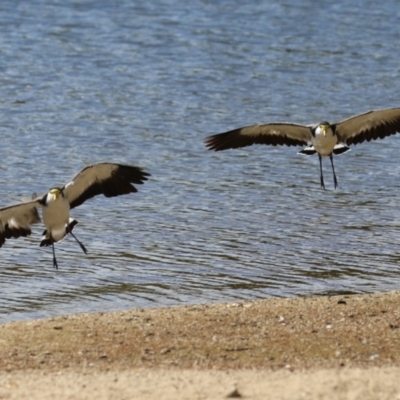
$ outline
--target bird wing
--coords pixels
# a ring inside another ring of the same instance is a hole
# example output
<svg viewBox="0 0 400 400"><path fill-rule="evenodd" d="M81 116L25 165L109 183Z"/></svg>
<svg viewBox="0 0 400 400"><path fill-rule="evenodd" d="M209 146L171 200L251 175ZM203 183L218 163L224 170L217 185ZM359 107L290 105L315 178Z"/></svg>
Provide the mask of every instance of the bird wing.
<svg viewBox="0 0 400 400"><path fill-rule="evenodd" d="M97 195L102 194L107 197L113 197L138 191L132 184L141 184L148 179L149 174L143 171L140 167L107 163L101 163L88 166L83 169L74 177L72 181L67 184L63 187L63 191L64 195L69 202L71 208L77 207L87 200Z"/></svg>
<svg viewBox="0 0 400 400"><path fill-rule="evenodd" d="M37 199L28 201L0 209L0 247L4 244L6 239L14 238L18 238L21 236L25 237L31 234L31 225L41 222L41 220L38 211L40 204Z"/></svg>
<svg viewBox="0 0 400 400"><path fill-rule="evenodd" d="M336 124L336 133L339 141L347 144L348 145L361 143L366 140L368 141L392 135L400 131L400 108L391 108L389 109L385 109L373 111L369 111L365 113L351 117Z"/></svg>
<svg viewBox="0 0 400 400"><path fill-rule="evenodd" d="M301 145L307 145L311 140L312 135L310 126L288 123L271 123L268 124L248 126L236 129L223 133L210 136L205 139L205 144L208 149L217 151L248 146L255 144L280 145L294 146Z"/></svg>

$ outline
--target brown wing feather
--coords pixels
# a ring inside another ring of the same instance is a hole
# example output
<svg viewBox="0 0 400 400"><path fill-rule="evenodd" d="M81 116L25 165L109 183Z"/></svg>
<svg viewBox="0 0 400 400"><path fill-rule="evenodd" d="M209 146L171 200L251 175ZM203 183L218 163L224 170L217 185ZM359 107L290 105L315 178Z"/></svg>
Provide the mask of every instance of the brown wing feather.
<svg viewBox="0 0 400 400"><path fill-rule="evenodd" d="M31 235L31 225L41 222L37 207L41 205L37 200L33 200L0 209L0 247L4 244L6 239L24 237Z"/></svg>
<svg viewBox="0 0 400 400"><path fill-rule="evenodd" d="M336 124L336 133L340 142L346 143L348 145L361 143L365 141L375 140L379 138L383 139L400 131L400 108L391 108L374 111L370 111L347 119Z"/></svg>
<svg viewBox="0 0 400 400"><path fill-rule="evenodd" d="M205 139L205 144L208 149L218 151L243 147L255 144L280 145L294 146L307 145L311 140L311 131L310 127L302 125L287 123L272 123L269 124L249 126L236 129L226 132L210 136Z"/></svg>
<svg viewBox="0 0 400 400"><path fill-rule="evenodd" d="M87 200L97 195L102 194L107 197L113 197L138 191L133 184L143 184L148 178L149 174L145 172L139 167L124 165L105 163L92 165L87 166L75 176L71 182L64 186L63 191L65 196L70 203L71 208L77 207Z"/></svg>

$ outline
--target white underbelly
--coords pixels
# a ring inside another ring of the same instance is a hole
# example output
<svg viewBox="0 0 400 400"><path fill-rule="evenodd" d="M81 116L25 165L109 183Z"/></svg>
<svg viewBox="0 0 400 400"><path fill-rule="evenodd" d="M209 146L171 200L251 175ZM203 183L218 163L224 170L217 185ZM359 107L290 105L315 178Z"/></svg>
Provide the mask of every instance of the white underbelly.
<svg viewBox="0 0 400 400"><path fill-rule="evenodd" d="M60 199L56 201L49 203L47 206L43 207L43 221L45 225L47 230L47 237L51 236L56 241L63 239L66 233L66 227L68 226L69 218L70 207L69 202L63 199Z"/></svg>
<svg viewBox="0 0 400 400"><path fill-rule="evenodd" d="M312 143L316 151L322 156L329 156L332 152L334 148L337 143L337 136L329 133L325 136L322 134L316 134L312 139Z"/></svg>

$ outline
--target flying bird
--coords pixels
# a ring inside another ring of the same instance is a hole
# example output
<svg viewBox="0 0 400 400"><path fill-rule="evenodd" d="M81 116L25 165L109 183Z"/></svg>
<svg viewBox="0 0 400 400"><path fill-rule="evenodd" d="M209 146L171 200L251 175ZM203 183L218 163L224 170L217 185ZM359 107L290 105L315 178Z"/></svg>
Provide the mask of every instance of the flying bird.
<svg viewBox="0 0 400 400"><path fill-rule="evenodd" d="M77 238L72 231L78 221L70 217L70 210L82 204L87 200L101 194L107 197L112 197L137 192L137 190L133 184L143 184L150 175L138 167L108 163L100 163L84 167L69 183L61 187L51 188L48 192L31 200L0 209L0 247L5 243L6 239L24 237L31 235L31 225L41 222L38 209L42 209L43 222L46 228L39 246L52 246L53 254L53 267L57 269L58 265L55 253L54 243L61 241L67 234L71 235L80 246L83 252L87 254L85 246Z"/></svg>
<svg viewBox="0 0 400 400"><path fill-rule="evenodd" d="M338 186L333 161L333 154L340 154L350 150L348 146L392 135L400 131L400 108L388 108L390 109L374 110L353 116L340 122L330 123L326 121L310 125L304 125L289 123L273 123L249 126L210 136L205 139L205 144L208 149L218 151L229 149L239 148L256 144L299 146L307 146L299 153L309 155L318 153L319 158L321 187L325 189L322 168L322 157L329 157L331 161L335 190Z"/></svg>

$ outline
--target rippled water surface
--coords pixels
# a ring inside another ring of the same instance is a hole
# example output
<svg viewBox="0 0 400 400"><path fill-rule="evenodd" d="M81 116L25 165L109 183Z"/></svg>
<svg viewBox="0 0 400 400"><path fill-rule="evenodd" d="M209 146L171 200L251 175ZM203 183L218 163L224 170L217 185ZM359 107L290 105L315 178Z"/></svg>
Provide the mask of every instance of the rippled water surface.
<svg viewBox="0 0 400 400"><path fill-rule="evenodd" d="M30 239L9 240L0 250L0 322L79 312L91 312L127 308L317 294L371 292L400 288L400 182L399 135L381 141L354 146L351 152L334 159L340 188L335 192L329 160L324 159L325 192L319 186L318 158L298 156L296 148L257 146L215 153L206 150L202 140L208 135L250 124L277 121L309 123L327 120L333 122L370 109L400 106L400 31L398 2L344 1L263 2L259 1L173 1L38 0L23 1L5 0L0 5L1 161L0 165L1 201L4 206L67 181L86 164L107 161L140 165L153 176L136 194L113 199L95 198L72 212L81 223L74 230L90 251L86 257L72 238L67 238L56 247L60 269L53 271L51 249L38 248L43 226L36 226Z"/></svg>

